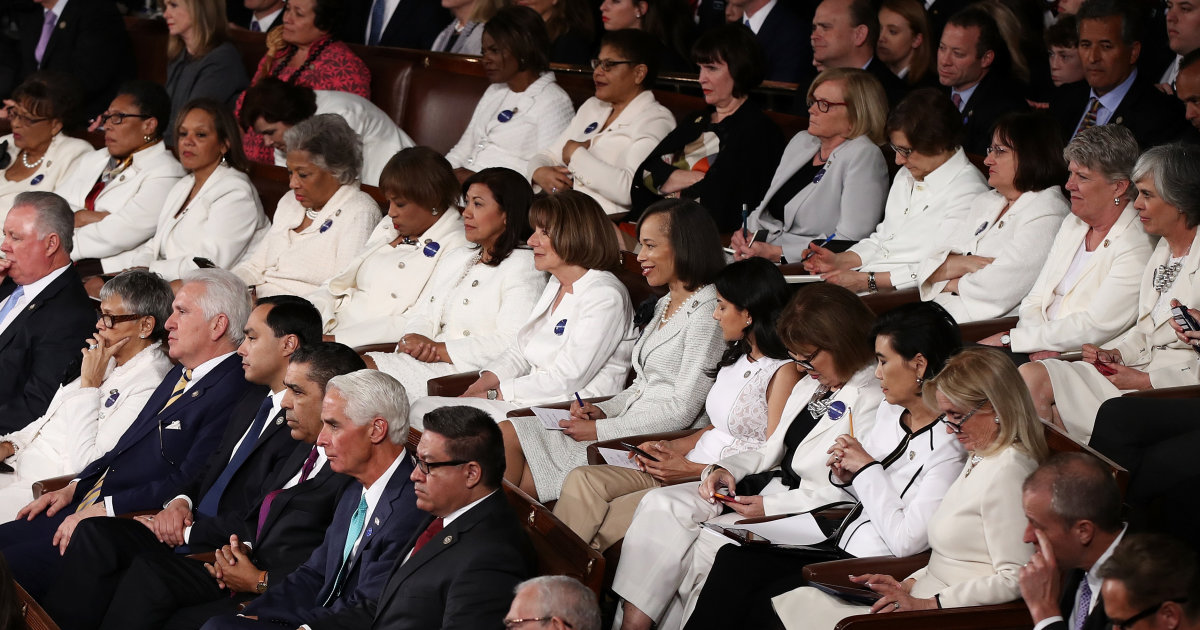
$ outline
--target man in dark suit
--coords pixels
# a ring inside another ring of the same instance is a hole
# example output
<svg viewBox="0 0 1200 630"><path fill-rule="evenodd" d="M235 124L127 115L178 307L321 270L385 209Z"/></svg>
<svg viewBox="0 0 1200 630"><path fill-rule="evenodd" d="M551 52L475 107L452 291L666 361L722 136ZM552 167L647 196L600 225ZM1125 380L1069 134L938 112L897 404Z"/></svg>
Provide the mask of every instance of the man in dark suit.
<svg viewBox="0 0 1200 630"><path fill-rule="evenodd" d="M18 22L18 54L0 58L0 64L8 66L11 85L0 85L0 95L5 97L27 76L38 70L53 70L65 72L76 79L84 97L84 113L93 116L103 112L112 100L119 84L135 76L137 67L132 52L132 46L122 18L111 0L35 0L42 10L23 13Z"/></svg>
<svg viewBox="0 0 1200 630"><path fill-rule="evenodd" d="M1024 541L1035 546L1036 552L1019 573L1022 595L1038 630L1103 630L1109 623L1102 604L1100 567L1114 551L1124 535L1125 527L1120 519L1121 495L1108 467L1095 457L1085 453L1060 453L1047 460L1026 479L1023 486L1023 507L1028 520ZM1067 571L1065 584L1059 583L1062 570Z"/></svg>
<svg viewBox="0 0 1200 630"><path fill-rule="evenodd" d="M442 29L454 19L438 0L402 0L398 2L386 0L347 0L344 5L344 15L341 31L341 40L351 43L428 50Z"/></svg>
<svg viewBox="0 0 1200 630"><path fill-rule="evenodd" d="M943 30L937 54L937 68L939 81L948 90L950 99L963 116L963 147L969 154L984 155L992 140L991 129L997 119L1006 113L1029 109L1024 97L1024 86L1011 77L1011 57L997 25L988 12L977 6L971 6L951 16Z"/></svg>
<svg viewBox="0 0 1200 630"><path fill-rule="evenodd" d="M96 518L80 523L64 561L66 567L42 603L62 627L69 629L96 628L123 572L140 553L169 553L176 547L188 544L188 551L210 551L226 543L227 531L214 531L209 521L219 520L218 514L239 518L260 504L262 482L283 461L302 449L301 464L311 448L301 448L284 425L282 399L286 391L283 382L291 354L320 337L320 313L305 299L287 295L263 298L249 316L238 351L246 380L262 387L250 388L234 408L220 445L209 458L204 475L188 481L157 515L128 519Z"/></svg>
<svg viewBox="0 0 1200 630"><path fill-rule="evenodd" d="M1200 630L1200 573L1193 550L1179 541L1163 534L1143 534L1129 535L1102 566L1100 572L1103 581L1102 590L1106 615L1115 625L1131 630L1136 627L1140 630Z"/></svg>
<svg viewBox="0 0 1200 630"><path fill-rule="evenodd" d="M73 245L73 214L64 199L50 192L28 192L18 195L4 223L3 242L0 247L6 258L0 260L0 432L7 433L19 430L44 413L60 384L79 375L80 351L94 328L96 308L83 289L80 278L71 264L70 255Z"/></svg>
<svg viewBox="0 0 1200 630"><path fill-rule="evenodd" d="M866 70L879 80L887 97L890 106L895 106L903 97L908 89L906 83L898 77L881 61L873 55L879 32L878 12L868 0L823 0L817 7L813 20L810 40L816 69L837 68L856 68Z"/></svg>
<svg viewBox="0 0 1200 630"><path fill-rule="evenodd" d="M405 450L408 432L408 402L403 387L392 377L374 370L362 370L330 379L322 407L323 427L316 443L324 449L333 470L355 478L344 493L322 543L302 566L245 608L242 616L213 617L203 629L295 627L303 624L311 628L340 627L348 614L378 597L390 572L428 516L418 508L412 476L413 465ZM217 575L223 575L222 560L218 558Z"/></svg>
<svg viewBox="0 0 1200 630"><path fill-rule="evenodd" d="M1191 127L1183 139L1187 142L1194 144L1200 144L1200 48L1186 55L1180 63L1180 68L1175 81L1176 96L1184 106L1184 114Z"/></svg>
<svg viewBox="0 0 1200 630"><path fill-rule="evenodd" d="M35 597L41 597L56 576L76 526L84 519L158 508L197 476L203 474L205 463L219 442L229 419L229 408L242 397L249 385L242 375L242 358L235 354L249 310L245 284L233 274L216 268L187 273L172 305L173 312L167 321L169 356L181 364L169 372L135 420L110 451L91 463L67 487L44 494L20 511L17 520L0 526L0 547L17 579Z"/></svg>
<svg viewBox="0 0 1200 630"><path fill-rule="evenodd" d="M767 63L765 80L800 84L801 90L806 90L816 72L812 65L812 49L804 36L811 28L811 10L806 14L803 9L812 5L806 2L800 5L800 9L786 2L778 1L772 5L769 0L728 0L728 3L741 9L743 13L742 22L753 31L765 54Z"/></svg>
<svg viewBox="0 0 1200 630"><path fill-rule="evenodd" d="M1058 119L1063 139L1068 140L1081 130L1094 125L1118 124L1128 127L1143 148L1174 141L1186 130L1182 106L1178 100L1159 91L1152 83L1158 77L1140 76L1136 65L1142 46L1142 16L1140 8L1128 0L1086 0L1077 14L1079 24L1079 51L1085 74L1085 81L1057 87L1050 100L1050 112Z"/></svg>
<svg viewBox="0 0 1200 630"><path fill-rule="evenodd" d="M284 9L284 2L280 0L230 0L227 4L229 18L231 22L250 31L264 33L282 24L282 16Z"/></svg>

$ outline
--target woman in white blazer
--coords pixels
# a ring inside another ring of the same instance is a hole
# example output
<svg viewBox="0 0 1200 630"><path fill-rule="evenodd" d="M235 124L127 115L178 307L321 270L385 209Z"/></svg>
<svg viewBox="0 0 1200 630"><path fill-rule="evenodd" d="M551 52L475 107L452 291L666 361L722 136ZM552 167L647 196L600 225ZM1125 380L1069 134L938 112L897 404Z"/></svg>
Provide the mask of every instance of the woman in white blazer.
<svg viewBox="0 0 1200 630"><path fill-rule="evenodd" d="M14 103L7 110L7 117L13 132L0 138L0 224L1 226L17 194L27 191L54 191L79 157L93 149L88 142L63 134L64 128L76 115L78 95L70 81L57 75L33 74L14 90L9 99Z"/></svg>
<svg viewBox="0 0 1200 630"><path fill-rule="evenodd" d="M576 401L564 431L547 431L536 417L513 418L501 424L506 446L506 478L544 502L557 498L568 472L587 463L586 449L591 442L647 433L680 430L709 423L703 416L705 400L714 380L713 370L724 348L719 326L712 316L718 298L712 281L725 262L716 225L706 209L690 200L664 200L651 205L637 223L641 248L638 258L649 286L668 286L668 293L658 300L653 318L633 347L635 379L631 385L613 398L595 405Z"/></svg>
<svg viewBox="0 0 1200 630"><path fill-rule="evenodd" d="M124 84L101 119L106 148L81 156L71 172L54 191L69 202L76 213L73 260L98 259L104 273L118 272L127 266L128 260L113 257L132 251L153 237L168 195L177 182L187 173L163 143L162 136L169 124L170 100L164 88L158 84L138 80Z"/></svg>
<svg viewBox="0 0 1200 630"><path fill-rule="evenodd" d="M775 262L800 261L811 241L833 235L842 240L858 241L870 235L882 217L887 186L887 168L878 144L883 143L888 101L878 80L862 69L830 68L818 75L808 90L809 130L797 134L789 143L760 206L748 217L747 226L750 235L760 229L767 229L767 237L749 244L749 236L740 230L734 231L731 243L735 260L757 255Z"/></svg>
<svg viewBox="0 0 1200 630"><path fill-rule="evenodd" d="M917 268L918 283L921 299L937 301L960 323L1006 316L1015 310L1034 283L1069 207L1060 187L1066 176L1060 137L1054 133L1053 120L1041 114L1022 113L1005 115L996 122L985 163L988 168L990 190L974 198L965 220L929 236L939 245Z"/></svg>
<svg viewBox="0 0 1200 630"><path fill-rule="evenodd" d="M608 269L617 264L619 253L615 233L596 201L578 191L563 191L535 200L528 214L533 233L528 242L533 251L535 268L552 276L528 317L505 352L482 369L479 377L459 398L427 397L418 399L410 409L410 421L420 429L420 418L430 410L449 405L470 405L486 411L500 423L508 411L525 406L568 400L577 393L582 397L615 395L626 382L635 335L632 306L626 289Z"/></svg>
<svg viewBox="0 0 1200 630"><path fill-rule="evenodd" d="M307 297L322 313L324 333L351 347L380 343L397 343L405 329L407 313L427 286L436 268L447 253L466 245L462 216L459 211L461 192L451 169L442 156L427 147L411 147L396 154L385 168L381 177L381 187L389 200L388 213L369 236L359 255Z"/></svg>
<svg viewBox="0 0 1200 630"><path fill-rule="evenodd" d="M1054 358L1061 352L1078 350L1086 343L1103 343L1131 327L1137 313L1136 297L1142 276L1156 239L1142 230L1132 200L1136 193L1130 178L1138 152L1137 142L1124 126L1106 125L1086 129L1075 136L1064 150L1070 174L1066 187L1070 194L1071 215L1065 218L1035 283L1020 305L1018 324L1012 329L981 340L980 344L1010 347L1017 360Z"/></svg>
<svg viewBox="0 0 1200 630"><path fill-rule="evenodd" d="M1070 362L1053 359L1026 364L1020 367L1042 417L1060 424L1075 438L1086 443L1090 438L1098 409L1104 401L1130 391L1199 384L1200 380L1200 352L1180 339L1171 325L1171 308L1176 303L1191 307L1200 302L1200 196L1194 183L1200 180L1200 155L1192 146L1166 145L1149 149L1139 158L1132 174L1139 194L1134 204L1145 232L1161 237L1147 264L1141 280L1137 317L1131 329L1103 346L1084 344L1082 361Z"/></svg>
<svg viewBox="0 0 1200 630"><path fill-rule="evenodd" d="M546 274L534 268L532 251L521 246L530 235L528 213L533 191L522 174L507 168L487 168L473 175L463 183L465 236L472 245L448 253L406 318L406 328L393 352L370 352L364 357L368 365L395 377L403 385L410 402L426 395L427 380L469 370L479 370L496 359L512 343L546 284Z"/></svg>
<svg viewBox="0 0 1200 630"><path fill-rule="evenodd" d="M584 103L564 132L529 161L530 179L548 193L572 188L593 197L608 215L618 219L629 211L632 178L639 165L675 125L674 116L657 102L651 89L656 76L657 42L645 31L626 29L605 33L593 73L596 89L595 96Z"/></svg>
<svg viewBox="0 0 1200 630"><path fill-rule="evenodd" d="M280 200L268 232L243 261L231 270L261 297L283 294L303 296L312 293L359 254L380 217L380 205L359 187L362 159L359 139L345 121L335 116L315 116L298 124L287 131L288 144L295 148L288 155L290 192Z"/></svg>
<svg viewBox="0 0 1200 630"><path fill-rule="evenodd" d="M897 164L903 165L895 177L885 204L884 219L870 236L839 254L813 244L808 250L813 253L804 266L810 273L819 274L826 280L860 293L909 289L917 286L919 263L935 252L938 244L929 236L943 230L954 231L958 222L963 221L975 196L987 190L986 180L956 144L961 128L961 115L941 92L931 89L920 89L911 93L890 114L887 128Z"/></svg>
<svg viewBox="0 0 1200 630"><path fill-rule="evenodd" d="M849 500L851 496L831 482L826 465L829 446L842 433L860 437L870 433L882 395L873 371L873 350L868 337L874 317L854 294L830 284L819 283L798 290L780 316L779 334L794 360L808 373L795 387L783 411L781 423L762 447L725 458L703 470L701 481L652 490L641 500L625 538L613 588L624 600L622 630L647 629L653 621L663 628L679 628L685 618L685 607L695 589L701 588L717 550L728 541L724 536L700 533L704 522L727 526L741 519L806 511L834 502ZM718 501L717 492L730 498ZM721 514L724 506L734 511Z"/></svg>
<svg viewBox="0 0 1200 630"><path fill-rule="evenodd" d="M126 267L146 267L173 282L189 271L212 266L227 268L235 266L266 233L269 225L256 190L244 171L249 166L241 152L239 131L231 114L216 100L202 98L191 101L181 111L176 136L182 164L190 173L172 188L161 211L157 229L152 239L127 255L118 255L111 259Z"/></svg>
<svg viewBox="0 0 1200 630"><path fill-rule="evenodd" d="M526 175L530 172L529 161L539 150L549 145L566 129L574 114L573 105L568 95L556 82L554 73L549 70L548 50L550 46L544 23L540 17L517 7L509 7L500 10L482 26L482 68L491 84L483 93L462 136L445 156L463 179L471 173L494 167L505 167Z"/></svg>
<svg viewBox="0 0 1200 630"><path fill-rule="evenodd" d="M880 404L873 429L860 440L848 435L838 436L830 449L829 466L834 483L845 487L858 502L830 539L807 548L787 549L776 546L722 546L701 593L694 589L686 629L743 627L764 628L778 625L769 599L803 585L802 567L811 563L852 557L907 556L928 550L927 522L962 469L967 455L960 444L939 423L940 413L923 400L922 383L940 372L948 358L961 348L961 335L955 322L937 304L917 302L883 313L872 330L877 361L875 374L880 381L885 401ZM739 602L734 608L723 604L729 601Z"/></svg>
<svg viewBox="0 0 1200 630"><path fill-rule="evenodd" d="M14 470L13 474L0 476L0 522L10 522L20 509L33 500L31 484L38 480L77 472L112 448L138 415L172 365L163 345L167 334L164 325L171 312L173 293L167 282L152 273L136 270L123 273L109 281L100 291L100 317L96 325L97 331L84 350L80 377L59 388L42 416L21 430L0 437L0 455Z"/></svg>
<svg viewBox="0 0 1200 630"><path fill-rule="evenodd" d="M993 348L966 348L948 361L942 373L925 384L925 399L943 413L942 420L971 457L928 522L928 538L932 552L928 565L900 581L894 576L878 574L855 576L851 579L883 596L871 607L856 605L808 586L772 598L774 609L788 629L832 629L842 618L885 609L898 611L1000 604L1019 598L1018 572L1031 555L1034 547L1023 541L1027 524L1021 502L1023 481L1048 454L1043 427L1009 357Z"/></svg>

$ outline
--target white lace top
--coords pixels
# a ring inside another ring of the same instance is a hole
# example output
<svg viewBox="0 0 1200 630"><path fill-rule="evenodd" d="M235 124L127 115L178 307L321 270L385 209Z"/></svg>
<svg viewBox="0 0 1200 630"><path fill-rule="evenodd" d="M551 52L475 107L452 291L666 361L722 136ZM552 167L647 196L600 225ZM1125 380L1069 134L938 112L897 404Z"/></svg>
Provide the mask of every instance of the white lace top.
<svg viewBox="0 0 1200 630"><path fill-rule="evenodd" d="M713 425L713 429L704 433L686 458L695 463L709 464L738 453L759 448L766 440L768 404L766 394L769 383L777 370L789 362L785 359L776 359L765 357L753 362L745 354L735 363L720 370L706 400L706 411Z"/></svg>

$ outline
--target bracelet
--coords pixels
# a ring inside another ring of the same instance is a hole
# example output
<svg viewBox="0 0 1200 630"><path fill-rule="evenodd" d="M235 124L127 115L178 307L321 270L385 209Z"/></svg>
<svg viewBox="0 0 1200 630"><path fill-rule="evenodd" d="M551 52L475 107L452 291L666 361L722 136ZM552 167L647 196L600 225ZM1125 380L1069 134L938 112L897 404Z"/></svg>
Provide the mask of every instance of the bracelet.
<svg viewBox="0 0 1200 630"><path fill-rule="evenodd" d="M878 288L876 279L875 272L868 272L867 277L868 291L873 294L878 293Z"/></svg>
<svg viewBox="0 0 1200 630"><path fill-rule="evenodd" d="M935 603L938 609L942 609L944 607L943 606L940 600L940 594L936 594L934 595Z"/></svg>

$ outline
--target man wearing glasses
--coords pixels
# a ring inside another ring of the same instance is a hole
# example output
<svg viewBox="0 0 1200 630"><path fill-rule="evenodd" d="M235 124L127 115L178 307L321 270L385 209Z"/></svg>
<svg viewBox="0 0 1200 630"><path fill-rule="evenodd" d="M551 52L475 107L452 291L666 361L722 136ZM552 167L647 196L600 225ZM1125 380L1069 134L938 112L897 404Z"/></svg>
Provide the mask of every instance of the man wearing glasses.
<svg viewBox="0 0 1200 630"><path fill-rule="evenodd" d="M516 587L514 600L503 622L506 630L520 630L526 628L547 628L551 630L600 630L601 618L596 596L589 588L574 578L560 575L536 577L521 583Z"/></svg>
<svg viewBox="0 0 1200 630"><path fill-rule="evenodd" d="M1197 571L1195 550L1170 537L1159 534L1138 534L1127 537L1100 569L1105 610L1114 630L1200 630L1200 580Z"/></svg>

